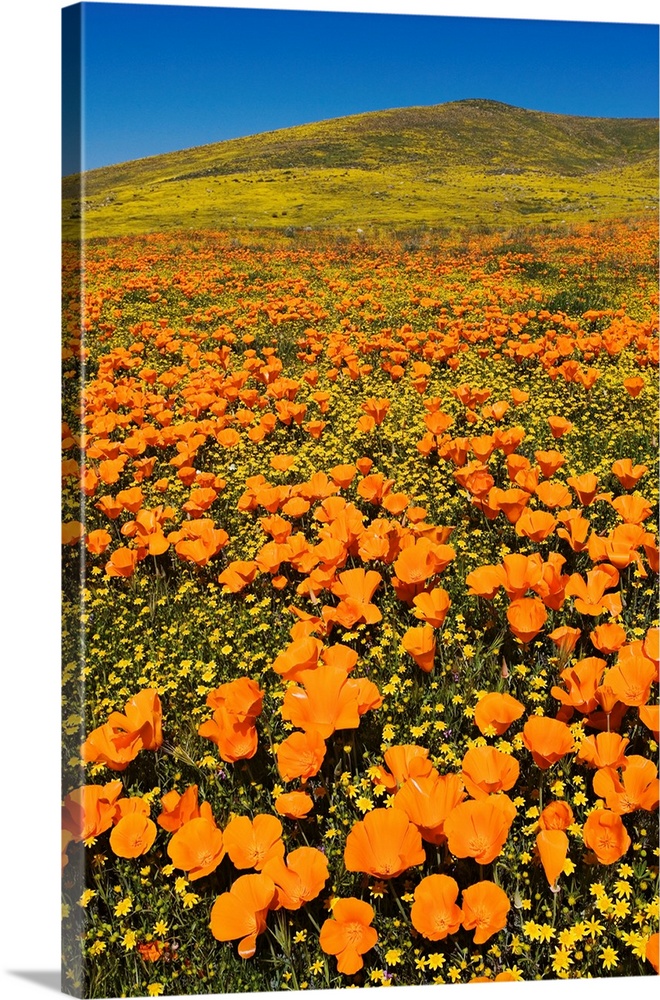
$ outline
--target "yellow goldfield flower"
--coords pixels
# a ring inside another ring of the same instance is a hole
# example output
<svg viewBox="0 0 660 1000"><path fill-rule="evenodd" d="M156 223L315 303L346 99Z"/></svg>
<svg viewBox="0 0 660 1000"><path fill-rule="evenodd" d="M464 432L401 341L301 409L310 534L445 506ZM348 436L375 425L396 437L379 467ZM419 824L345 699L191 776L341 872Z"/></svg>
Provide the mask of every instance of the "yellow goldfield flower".
<svg viewBox="0 0 660 1000"><path fill-rule="evenodd" d="M607 946L600 951L600 958L604 968L609 971L611 968L615 968L618 964L618 955L615 949L610 946Z"/></svg>
<svg viewBox="0 0 660 1000"><path fill-rule="evenodd" d="M569 953L561 947L554 952L552 966L553 971L557 973L568 970L568 969L572 964L572 960Z"/></svg>
<svg viewBox="0 0 660 1000"><path fill-rule="evenodd" d="M126 951L132 950L135 946L137 939L136 933L132 930L127 930L122 939L122 945Z"/></svg>
<svg viewBox="0 0 660 1000"><path fill-rule="evenodd" d="M126 897L119 902L114 908L114 912L116 916L123 916L130 912L134 903L130 897Z"/></svg>

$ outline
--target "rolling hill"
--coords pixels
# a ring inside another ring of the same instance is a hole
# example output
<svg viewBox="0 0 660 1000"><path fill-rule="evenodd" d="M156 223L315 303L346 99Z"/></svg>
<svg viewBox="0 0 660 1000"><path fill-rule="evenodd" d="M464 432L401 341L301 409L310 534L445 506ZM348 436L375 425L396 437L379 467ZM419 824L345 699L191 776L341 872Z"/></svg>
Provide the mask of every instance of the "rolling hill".
<svg viewBox="0 0 660 1000"><path fill-rule="evenodd" d="M610 119L569 116L526 110L488 100L474 100L361 114L221 142L98 169L63 179L63 237L79 238L82 224L86 238L182 229L282 229L290 233L307 227L348 230L477 227L498 228L526 223L555 224L633 217L658 211L658 122L654 119Z"/></svg>

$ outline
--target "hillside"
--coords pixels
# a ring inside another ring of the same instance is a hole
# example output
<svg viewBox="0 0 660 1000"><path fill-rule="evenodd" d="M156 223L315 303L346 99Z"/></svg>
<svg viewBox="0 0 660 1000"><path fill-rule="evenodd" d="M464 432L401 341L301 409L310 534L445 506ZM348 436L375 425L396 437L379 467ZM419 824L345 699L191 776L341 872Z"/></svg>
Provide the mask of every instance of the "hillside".
<svg viewBox="0 0 660 1000"><path fill-rule="evenodd" d="M335 228L501 226L529 221L551 223L634 216L658 210L658 122L654 119L605 119L568 116L530 111L487 100L466 100L428 107L416 107L361 114L222 142L94 170L63 181L63 222L65 239L78 237L82 213L87 237L187 228Z"/></svg>

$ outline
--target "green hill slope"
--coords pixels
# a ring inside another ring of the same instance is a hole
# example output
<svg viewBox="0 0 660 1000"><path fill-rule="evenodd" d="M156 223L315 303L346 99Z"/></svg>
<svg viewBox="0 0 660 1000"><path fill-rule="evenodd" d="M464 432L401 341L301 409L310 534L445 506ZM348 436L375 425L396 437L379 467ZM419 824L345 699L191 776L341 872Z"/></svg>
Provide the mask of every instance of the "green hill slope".
<svg viewBox="0 0 660 1000"><path fill-rule="evenodd" d="M85 237L188 228L320 228L503 226L529 221L551 223L634 216L658 210L658 122L653 119L598 119L533 112L486 100L466 100L441 105L373 112L275 131L103 168L63 180L63 221L65 238L79 236L82 215Z"/></svg>

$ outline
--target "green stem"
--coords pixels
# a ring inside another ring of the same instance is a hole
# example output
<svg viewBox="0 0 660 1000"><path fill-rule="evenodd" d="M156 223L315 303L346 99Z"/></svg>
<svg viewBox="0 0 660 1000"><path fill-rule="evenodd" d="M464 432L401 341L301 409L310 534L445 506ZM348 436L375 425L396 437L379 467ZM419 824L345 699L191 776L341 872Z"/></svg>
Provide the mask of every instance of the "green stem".
<svg viewBox="0 0 660 1000"><path fill-rule="evenodd" d="M394 888L392 881L390 880L389 884L391 891L392 895L394 898L398 908L407 924L408 924L409 920L409 914L405 910Z"/></svg>

